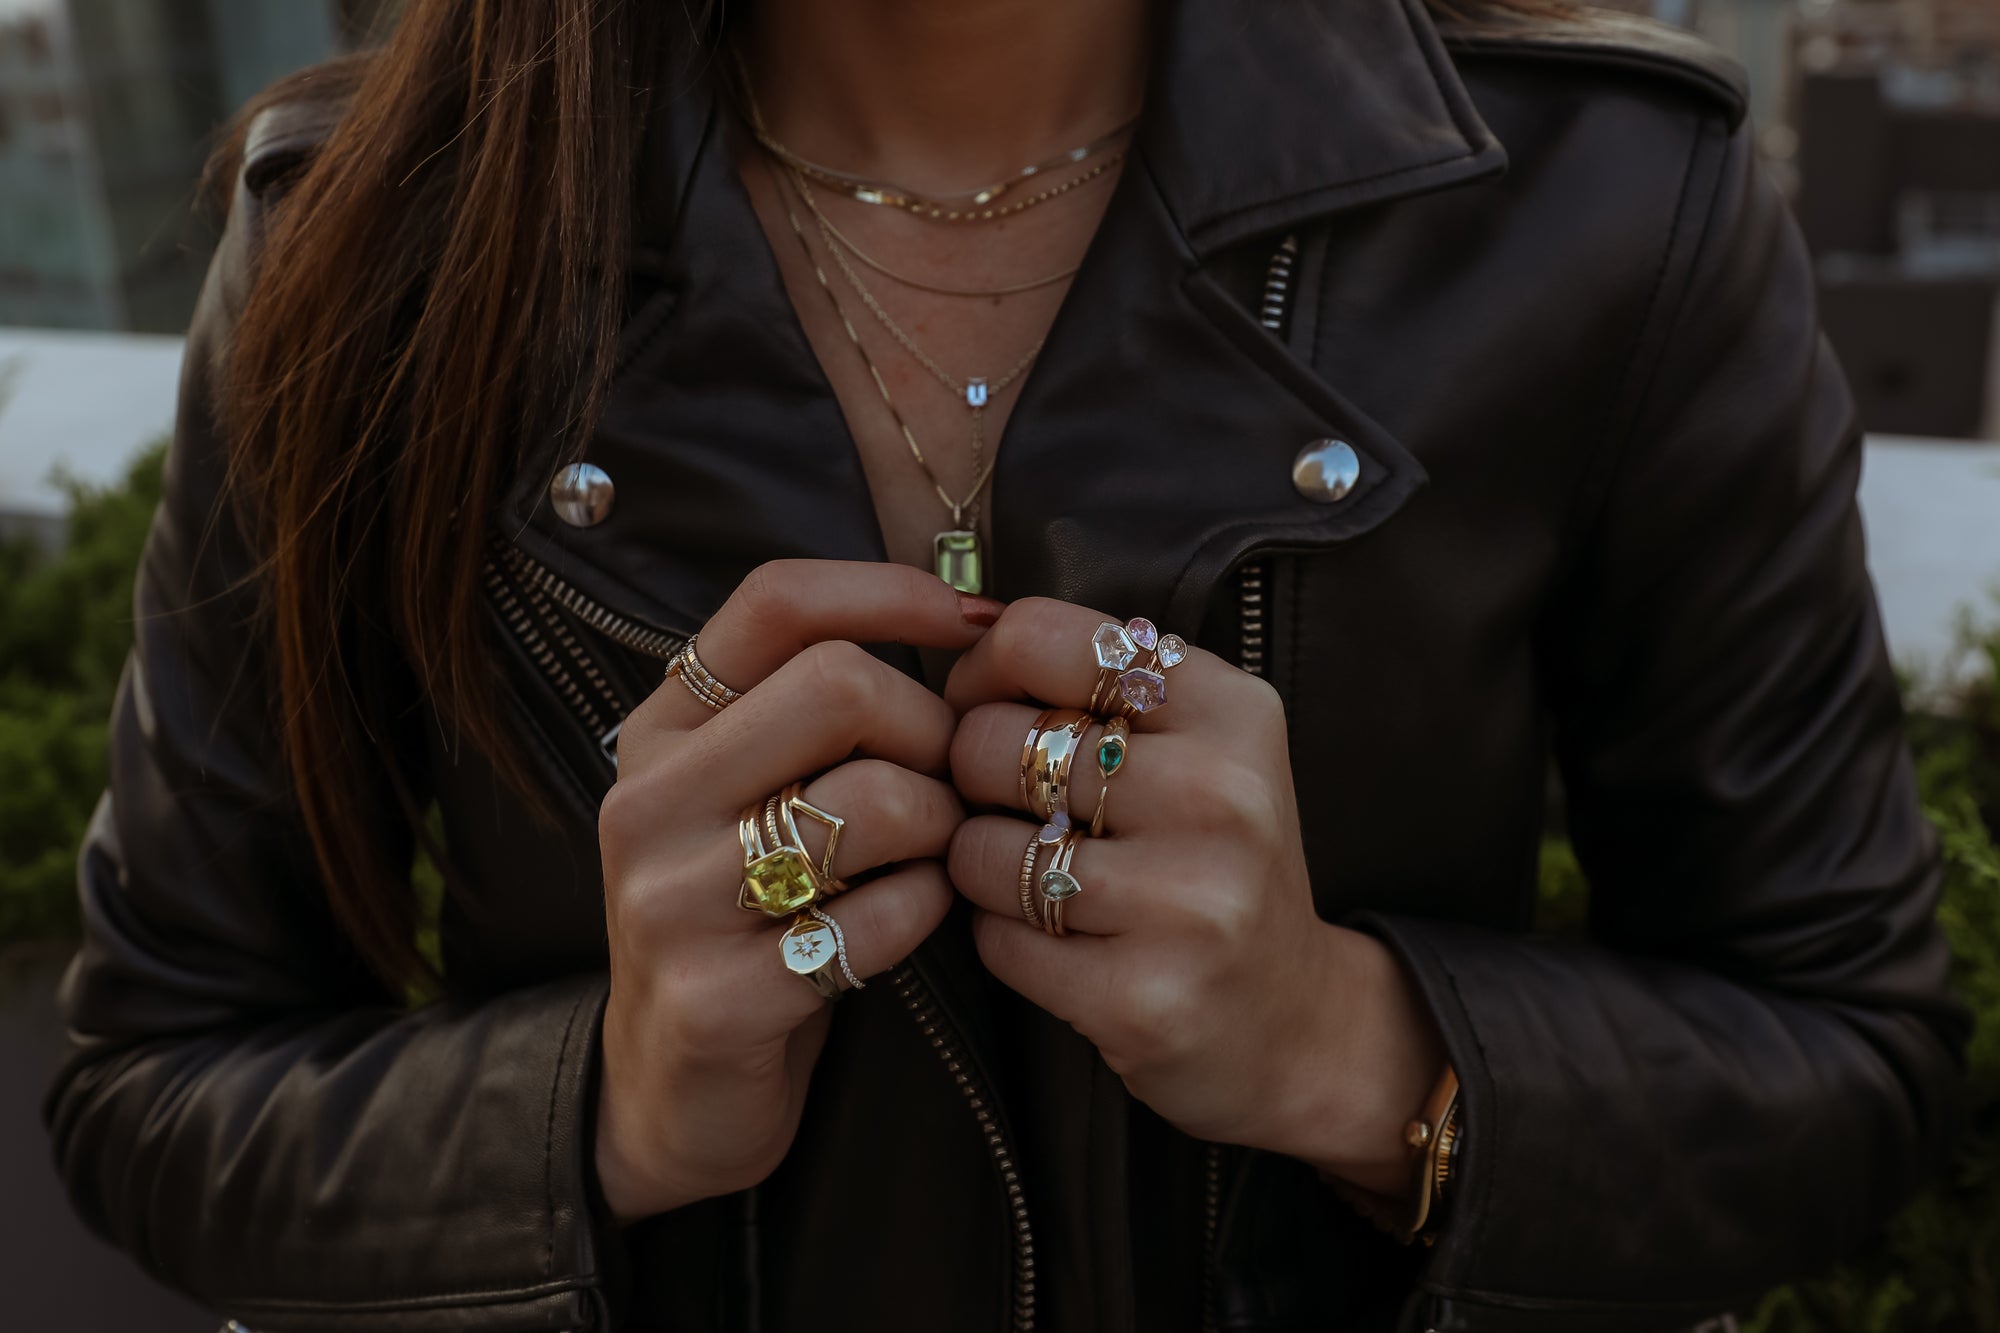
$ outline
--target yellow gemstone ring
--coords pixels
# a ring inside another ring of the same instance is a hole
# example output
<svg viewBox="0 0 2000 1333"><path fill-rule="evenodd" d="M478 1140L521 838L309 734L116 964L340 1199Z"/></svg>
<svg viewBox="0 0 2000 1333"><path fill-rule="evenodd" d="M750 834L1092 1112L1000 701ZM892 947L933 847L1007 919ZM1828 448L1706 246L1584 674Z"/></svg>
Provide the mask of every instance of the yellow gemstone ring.
<svg viewBox="0 0 2000 1333"><path fill-rule="evenodd" d="M821 898L844 891L846 885L832 874L833 860L845 821L802 800L800 784L794 783L760 805L748 806L738 822L744 857L744 871L738 899L740 908L783 919L806 909ZM805 849L796 823L799 816L814 819L830 829L826 848L817 864Z"/></svg>

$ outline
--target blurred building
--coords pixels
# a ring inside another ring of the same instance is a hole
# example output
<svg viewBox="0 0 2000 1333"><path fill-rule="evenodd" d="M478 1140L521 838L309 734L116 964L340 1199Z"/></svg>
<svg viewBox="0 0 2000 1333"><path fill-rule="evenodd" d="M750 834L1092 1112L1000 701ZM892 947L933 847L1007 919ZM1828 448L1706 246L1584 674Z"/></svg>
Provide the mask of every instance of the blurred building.
<svg viewBox="0 0 2000 1333"><path fill-rule="evenodd" d="M1642 0L1655 17L1692 29L1746 65L1760 145L1774 174L1792 194L1802 228L1818 262L1821 320L1848 370L1868 429L1892 434L2000 438L2000 89L2000 0Z"/></svg>
<svg viewBox="0 0 2000 1333"><path fill-rule="evenodd" d="M185 326L207 257L208 239L191 221L190 207L202 163L216 131L238 105L278 76L324 58L359 31L375 6L370 0L0 0L0 325L176 332Z"/></svg>

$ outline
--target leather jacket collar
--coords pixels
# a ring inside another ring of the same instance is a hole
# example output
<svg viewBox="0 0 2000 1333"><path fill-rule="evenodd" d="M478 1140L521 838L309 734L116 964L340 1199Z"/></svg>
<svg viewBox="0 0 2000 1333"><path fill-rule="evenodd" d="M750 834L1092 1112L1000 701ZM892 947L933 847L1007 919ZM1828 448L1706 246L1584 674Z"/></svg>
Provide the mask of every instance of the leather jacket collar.
<svg viewBox="0 0 2000 1333"><path fill-rule="evenodd" d="M1392 514L1425 479L1420 465L1388 432L1301 362L1204 265L1223 245L1256 237L1275 249L1293 225L1331 211L1490 176L1505 167L1502 150L1478 119L1428 17L1415 0L1327 0L1246 8L1218 0L1175 0L1163 10L1155 90L1132 161L1007 430L992 492L994 592L1008 599L1035 593L1162 619L1196 634L1216 583L1253 551L1314 549L1365 532ZM845 422L799 326L732 162L733 121L709 61L690 62L690 80L660 102L635 266L639 281L623 364L591 455L620 480L619 514L600 528L578 531L555 522L543 498L555 457L527 458L507 503L507 528L526 549L610 604L680 633L696 628L756 562L781 555L881 560L884 546ZM1362 459L1360 484L1335 505L1302 500L1289 476L1299 449L1326 436L1350 441ZM1106 389L1140 372L1175 393L1138 401ZM703 353L730 348L726 365Z"/></svg>

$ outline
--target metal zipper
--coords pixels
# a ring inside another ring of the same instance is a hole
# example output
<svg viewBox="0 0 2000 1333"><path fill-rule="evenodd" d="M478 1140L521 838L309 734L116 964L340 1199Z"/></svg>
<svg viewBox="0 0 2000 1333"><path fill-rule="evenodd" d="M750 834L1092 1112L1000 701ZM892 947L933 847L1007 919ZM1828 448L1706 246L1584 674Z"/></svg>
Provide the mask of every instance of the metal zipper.
<svg viewBox="0 0 2000 1333"><path fill-rule="evenodd" d="M937 1011L931 991L912 964L905 963L892 973L892 983L925 1038L950 1073L973 1114L1005 1188L1014 1248L1013 1289L1010 1329L1015 1333L1033 1333L1036 1315L1035 1260L1032 1231L1019 1171L1005 1132L993 1110L992 1097L962 1055L958 1035Z"/></svg>
<svg viewBox="0 0 2000 1333"><path fill-rule="evenodd" d="M498 544L496 557L486 561L485 581L497 612L580 724L587 728L612 768L616 767L616 742L628 707L557 607L615 644L660 660L670 659L686 640L612 611L574 589L546 567L511 545Z"/></svg>
<svg viewBox="0 0 2000 1333"><path fill-rule="evenodd" d="M576 716L600 741L615 765L614 743L626 708L578 639L548 604L554 604L615 643L661 660L671 659L686 640L617 614L574 589L540 563L508 544L486 568L486 584L503 619ZM927 984L907 962L892 974L892 983L929 1045L944 1064L970 1109L1005 1190L1014 1254L1009 1329L1014 1333L1034 1333L1036 1308L1034 1245L1024 1190L1014 1152L995 1110L992 1096L962 1052L963 1041L940 1014ZM617 720L606 728L607 714Z"/></svg>
<svg viewBox="0 0 2000 1333"><path fill-rule="evenodd" d="M612 611L577 591L546 567L514 546L502 546L503 557L518 576L541 589L559 605L580 619L594 631L625 647L663 661L671 659L685 643L686 637L652 627Z"/></svg>
<svg viewBox="0 0 2000 1333"><path fill-rule="evenodd" d="M1264 676L1266 665L1268 563L1255 560L1239 568L1237 579L1239 646L1239 667L1250 675ZM1222 1200L1224 1147L1219 1144L1208 1144L1204 1153L1204 1182L1202 1297L1204 1333L1218 1333L1221 1316L1216 1303L1219 1228ZM1300 249L1297 236L1287 236L1274 253L1267 268L1260 321L1265 330L1282 336L1292 296L1292 281Z"/></svg>

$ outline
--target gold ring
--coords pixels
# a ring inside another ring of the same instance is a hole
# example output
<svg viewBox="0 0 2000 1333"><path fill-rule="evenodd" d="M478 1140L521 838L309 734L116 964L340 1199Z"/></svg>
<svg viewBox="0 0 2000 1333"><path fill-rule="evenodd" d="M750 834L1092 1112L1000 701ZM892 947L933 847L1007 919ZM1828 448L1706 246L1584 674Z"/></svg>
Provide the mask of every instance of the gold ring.
<svg viewBox="0 0 2000 1333"><path fill-rule="evenodd" d="M1055 843L1048 868L1039 877L1038 884L1043 927L1050 935L1061 936L1068 934L1063 919L1066 902L1080 893L1083 887L1070 871L1075 855L1078 840L1074 830L1065 828Z"/></svg>
<svg viewBox="0 0 2000 1333"><path fill-rule="evenodd" d="M748 806L739 819L739 834L744 855L744 869L737 902L743 909L781 918L806 909L822 897L843 892L847 886L832 874L833 858L845 821L802 800L800 783L794 783L759 805ZM827 847L817 864L806 851L796 823L800 814L822 822L830 831Z"/></svg>
<svg viewBox="0 0 2000 1333"><path fill-rule="evenodd" d="M1114 622L1102 622L1092 637L1092 647L1099 669L1087 709L1095 715L1131 717L1163 707L1167 699L1165 672L1185 661L1189 646L1178 634L1161 635L1150 620L1137 616L1122 626ZM1138 664L1141 653L1149 654L1143 664Z"/></svg>
<svg viewBox="0 0 2000 1333"><path fill-rule="evenodd" d="M1067 810L1067 787L1071 766L1081 745L1082 736L1092 721L1091 714L1082 711L1048 709L1039 716L1024 745L1021 764L1020 789L1024 807L1039 818L1047 820Z"/></svg>
<svg viewBox="0 0 2000 1333"><path fill-rule="evenodd" d="M803 910L780 937L781 960L787 969L807 982L823 999L838 999L843 992L842 979L836 962L845 951L837 927L822 912L809 915Z"/></svg>
<svg viewBox="0 0 2000 1333"><path fill-rule="evenodd" d="M1108 720L1095 748L1094 755L1103 784L1090 824L1090 836L1097 837L1102 835L1110 782L1121 771L1129 754L1130 722L1122 716Z"/></svg>
<svg viewBox="0 0 2000 1333"><path fill-rule="evenodd" d="M678 678L692 695L712 711L719 712L740 699L743 694L726 686L711 673L700 660L696 650L698 634L689 638L669 661L666 671L666 678Z"/></svg>
<svg viewBox="0 0 2000 1333"><path fill-rule="evenodd" d="M1043 844L1039 829L1029 840L1022 861L1019 878L1019 901L1023 916L1032 925L1040 927L1044 924L1035 900L1035 870L1040 850Z"/></svg>

